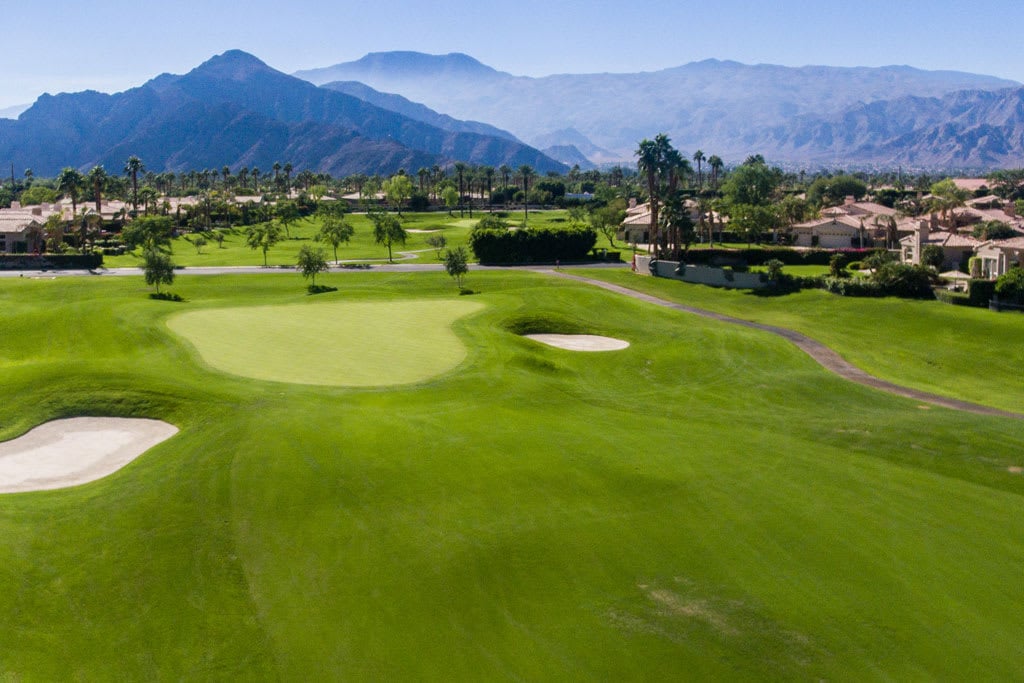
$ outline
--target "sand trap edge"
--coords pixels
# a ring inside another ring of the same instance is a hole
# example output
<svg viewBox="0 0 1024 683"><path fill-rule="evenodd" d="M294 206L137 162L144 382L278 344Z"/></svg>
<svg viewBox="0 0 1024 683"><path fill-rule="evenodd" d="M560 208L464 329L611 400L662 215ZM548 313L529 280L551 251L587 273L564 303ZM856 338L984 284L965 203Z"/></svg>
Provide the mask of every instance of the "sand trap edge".
<svg viewBox="0 0 1024 683"><path fill-rule="evenodd" d="M525 337L547 345L566 350L584 352L598 352L622 350L630 346L629 342L614 338L596 335L541 334L526 334Z"/></svg>
<svg viewBox="0 0 1024 683"><path fill-rule="evenodd" d="M0 443L0 494L60 489L95 481L118 471L148 450L178 433L178 427L159 420L135 418L78 417L51 421L38 426L18 438Z"/></svg>

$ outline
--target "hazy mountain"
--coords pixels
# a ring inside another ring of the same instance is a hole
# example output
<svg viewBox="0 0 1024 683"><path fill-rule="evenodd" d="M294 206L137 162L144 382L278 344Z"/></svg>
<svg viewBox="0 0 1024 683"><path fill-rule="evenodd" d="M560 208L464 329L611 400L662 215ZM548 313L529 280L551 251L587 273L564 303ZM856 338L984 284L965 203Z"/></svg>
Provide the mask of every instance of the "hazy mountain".
<svg viewBox="0 0 1024 683"><path fill-rule="evenodd" d="M511 133L485 123L470 121L461 121L435 111L421 104L413 102L399 95L379 92L362 83L351 81L339 81L324 84L321 87L350 95L381 108L436 127L451 132L466 132L503 138L519 142Z"/></svg>
<svg viewBox="0 0 1024 683"><path fill-rule="evenodd" d="M32 105L28 104L22 104L20 105L16 105L0 109L0 118L11 119L16 119L26 110Z"/></svg>
<svg viewBox="0 0 1024 683"><path fill-rule="evenodd" d="M562 165L520 142L494 136L444 130L376 106L340 92L318 88L305 81L280 73L245 52L231 51L211 59L185 75L164 74L139 87L113 95L91 92L43 96L16 121L0 120L0 157L49 176L64 166L88 167L99 163L116 172L131 153L140 156L151 171L246 165L268 168L276 161L339 175L355 172L384 173L461 160L481 164L531 165L540 172L564 169Z"/></svg>
<svg viewBox="0 0 1024 683"><path fill-rule="evenodd" d="M579 149L572 145L555 145L542 150L546 155L559 161L568 166L578 166L582 170L590 170L598 167L590 161Z"/></svg>
<svg viewBox="0 0 1024 683"><path fill-rule="evenodd" d="M783 155L825 163L853 157L861 162L890 166L901 164L906 166L978 169L1013 166L1018 168L1024 158L1024 87L991 92L975 90L954 92L939 98L906 97L855 106L832 118L802 117L785 126L776 127L767 133L759 146L780 150Z"/></svg>
<svg viewBox="0 0 1024 683"><path fill-rule="evenodd" d="M456 118L486 121L543 147L573 143L586 153L572 138L575 133L631 163L638 140L665 131L679 149L717 154L727 160L738 160L755 151L777 161L804 161L791 142L774 149L755 147L769 139L766 133L810 117L830 120L857 106L904 97L937 98L959 90L997 90L1021 84L988 76L949 71L926 71L904 66L854 67L746 65L730 61L706 60L660 71L629 74L554 75L541 78L520 77L497 71L463 55L432 56L406 52L371 54L357 61L295 74L316 83L338 80L359 81L379 90L396 93Z"/></svg>

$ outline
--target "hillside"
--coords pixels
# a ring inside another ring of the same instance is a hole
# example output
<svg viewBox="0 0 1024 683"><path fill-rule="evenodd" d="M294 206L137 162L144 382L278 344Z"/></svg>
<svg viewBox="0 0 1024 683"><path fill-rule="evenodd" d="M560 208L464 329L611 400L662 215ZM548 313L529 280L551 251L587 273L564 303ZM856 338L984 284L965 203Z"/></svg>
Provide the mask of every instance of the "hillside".
<svg viewBox="0 0 1024 683"><path fill-rule="evenodd" d="M479 133L444 130L340 92L320 88L275 70L245 52L231 51L211 59L185 75L164 74L139 87L112 95L90 92L43 96L17 120L0 120L0 158L49 176L64 166L86 167L98 164L117 169L131 153L142 157L150 171L245 165L269 167L276 161L287 161L297 167L340 175L356 172L383 173L462 161L478 164L530 164L539 171L562 170L564 166L516 140Z"/></svg>
<svg viewBox="0 0 1024 683"><path fill-rule="evenodd" d="M413 53L377 53L360 60L295 74L316 83L338 80L359 81L379 90L395 93L457 118L487 121L541 148L572 144L587 154L586 146L608 149L621 160L631 161L638 140L666 131L679 149L702 149L734 162L757 150L775 161L802 162L828 160L840 155L844 163L869 163L879 159L879 153L864 147L872 141L851 139L842 146L815 130L873 103L900 101L901 106L922 101L924 112L908 111L901 118L925 118L933 100L958 91L989 92L1020 86L1015 82L988 76L949 71L926 71L904 66L842 68L823 66L789 67L770 65L747 65L730 61L706 60L655 72L624 74L563 74L538 78L520 77L497 71L463 55L432 56ZM907 157L940 164L945 158L990 159L997 165L1007 161L1020 149L1010 145L1005 155L967 150L942 153L907 152ZM939 140L940 150L948 141Z"/></svg>

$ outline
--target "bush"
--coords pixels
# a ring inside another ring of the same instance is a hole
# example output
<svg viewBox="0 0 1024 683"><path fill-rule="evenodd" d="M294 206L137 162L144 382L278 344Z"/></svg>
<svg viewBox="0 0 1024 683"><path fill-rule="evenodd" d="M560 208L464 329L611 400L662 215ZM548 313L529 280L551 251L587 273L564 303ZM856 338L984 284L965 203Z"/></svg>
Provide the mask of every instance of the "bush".
<svg viewBox="0 0 1024 683"><path fill-rule="evenodd" d="M996 280L994 289L995 293L1003 303L1019 304L1024 304L1024 269L1020 268L1012 268Z"/></svg>
<svg viewBox="0 0 1024 683"><path fill-rule="evenodd" d="M57 254L50 253L42 255L31 255L27 254L13 255L0 255L0 270L46 270L87 269L91 270L101 267L103 260L103 255L94 253L90 254Z"/></svg>
<svg viewBox="0 0 1024 683"><path fill-rule="evenodd" d="M987 308L990 300L994 297L996 282L984 279L973 279L968 282L968 292L971 305Z"/></svg>
<svg viewBox="0 0 1024 683"><path fill-rule="evenodd" d="M764 265L770 260L776 259L787 265L829 265L834 255L840 255L847 261L864 259L874 254L885 251L870 249L851 249L829 250L820 249L808 250L800 250L776 247L776 248L727 249L719 248L690 250L687 254L687 260L690 264L719 266L743 263L752 266Z"/></svg>
<svg viewBox="0 0 1024 683"><path fill-rule="evenodd" d="M969 306L973 305L968 294L960 292L956 292L940 288L933 291L936 299L945 303L954 305Z"/></svg>
<svg viewBox="0 0 1024 683"><path fill-rule="evenodd" d="M929 299L934 298L929 271L922 267L887 262L867 279L850 279L829 277L824 279L824 287L827 291L844 296L861 297L872 297L895 296L903 298L912 298Z"/></svg>
<svg viewBox="0 0 1024 683"><path fill-rule="evenodd" d="M471 232L469 243L478 260L483 264L505 264L586 260L588 254L597 241L597 233L591 227L578 227L507 230L499 229L482 229L478 227Z"/></svg>

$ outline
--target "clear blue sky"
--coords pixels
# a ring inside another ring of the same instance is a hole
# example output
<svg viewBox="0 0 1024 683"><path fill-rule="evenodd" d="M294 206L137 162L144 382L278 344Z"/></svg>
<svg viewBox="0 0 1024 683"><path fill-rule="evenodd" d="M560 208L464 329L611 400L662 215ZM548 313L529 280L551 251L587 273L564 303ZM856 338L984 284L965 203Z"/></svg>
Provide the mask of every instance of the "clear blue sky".
<svg viewBox="0 0 1024 683"><path fill-rule="evenodd" d="M378 1L252 0L247 2L118 0L52 0L4 3L5 32L0 60L0 108L33 101L40 93L92 89L111 93L138 85L162 72L183 73L225 49L242 48L284 72L354 60L369 52L404 49L431 53L464 52L495 68L518 75L656 70L712 57L750 63L853 66L904 64L926 69L951 69L1000 76L1024 82L1024 43L1020 35L1022 0L862 0L841 3L830 0L703 0L657 0L569 2L525 0Z"/></svg>

